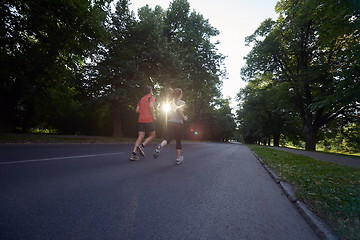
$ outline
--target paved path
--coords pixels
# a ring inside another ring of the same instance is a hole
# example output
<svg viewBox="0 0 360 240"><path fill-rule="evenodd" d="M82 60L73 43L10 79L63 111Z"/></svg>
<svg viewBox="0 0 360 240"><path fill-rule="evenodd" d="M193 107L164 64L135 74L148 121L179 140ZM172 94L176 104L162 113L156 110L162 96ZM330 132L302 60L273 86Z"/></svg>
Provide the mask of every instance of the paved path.
<svg viewBox="0 0 360 240"><path fill-rule="evenodd" d="M67 240L76 239L136 240L141 239L192 240L216 240L220 239L239 240L314 240L318 238L259 162L245 145L220 143L185 143L184 148L185 162L177 167L174 157L175 148L174 143L164 149L158 159L154 159L150 156L155 145L144 148L148 156L134 163L128 160L133 145L127 144L46 144L0 145L0 227L1 239L37 239Z"/></svg>
<svg viewBox="0 0 360 240"><path fill-rule="evenodd" d="M285 151L306 156L316 159L330 162L356 168L360 168L360 160L359 158L344 156L334 154L330 154L317 152L307 151L296 149L287 148L281 147L270 147L278 150Z"/></svg>

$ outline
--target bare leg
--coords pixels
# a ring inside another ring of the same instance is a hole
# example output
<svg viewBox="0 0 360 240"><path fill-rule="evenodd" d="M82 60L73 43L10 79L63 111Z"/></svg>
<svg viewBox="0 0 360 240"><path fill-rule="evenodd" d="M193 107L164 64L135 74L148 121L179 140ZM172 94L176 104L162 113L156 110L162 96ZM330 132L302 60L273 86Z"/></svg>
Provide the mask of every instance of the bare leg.
<svg viewBox="0 0 360 240"><path fill-rule="evenodd" d="M148 137L147 137L143 143L144 147L145 146L154 139L156 135L155 131L151 132L150 132Z"/></svg>
<svg viewBox="0 0 360 240"><path fill-rule="evenodd" d="M161 143L161 147L163 147L167 145L168 144L166 140L163 140Z"/></svg>
<svg viewBox="0 0 360 240"><path fill-rule="evenodd" d="M177 160L178 159L179 159L181 155L181 149L176 149Z"/></svg>
<svg viewBox="0 0 360 240"><path fill-rule="evenodd" d="M133 152L136 152L138 146L139 146L145 135L145 132L138 132L138 137L135 143L134 147Z"/></svg>
<svg viewBox="0 0 360 240"><path fill-rule="evenodd" d="M160 152L162 148L168 144L169 143L165 140L164 140L155 148L154 155L153 154L154 158L157 158L158 157ZM161 148L158 147L161 146Z"/></svg>

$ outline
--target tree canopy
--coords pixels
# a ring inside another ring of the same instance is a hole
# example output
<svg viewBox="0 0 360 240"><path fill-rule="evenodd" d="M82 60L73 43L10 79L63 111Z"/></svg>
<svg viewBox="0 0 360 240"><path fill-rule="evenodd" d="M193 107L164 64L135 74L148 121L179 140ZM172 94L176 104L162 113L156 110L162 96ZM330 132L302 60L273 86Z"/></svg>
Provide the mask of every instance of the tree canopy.
<svg viewBox="0 0 360 240"><path fill-rule="evenodd" d="M103 41L107 34L103 26L103 22L106 17L106 10L107 2L102 0L88 1L89 0L65 1L32 0L26 1L6 0L1 3L0 9L1 15L0 50L0 76L1 80L0 91L0 131L9 131L13 128L26 129L43 123L49 127L57 128L66 115L70 115L77 108L78 104L75 97L80 75L86 58Z"/></svg>
<svg viewBox="0 0 360 240"><path fill-rule="evenodd" d="M96 134L118 136L133 136L136 132L136 116L134 109L146 85L153 86L159 104L164 99L167 88L179 87L183 89L191 126L200 126L205 130L202 138L213 139L228 139L235 127L227 100L221 100L220 86L225 75L223 65L224 56L216 49L217 43L211 39L220 33L200 13L190 10L190 4L185 0L173 0L165 11L159 5L152 9L148 6L141 7L136 14L129 10L129 0L118 0L113 6L110 0L72 0L49 2L34 0L24 1L8 0L1 4L1 67L0 72L2 80L0 87L1 104L0 131L27 131L32 128L40 127L53 129L60 133ZM229 122L230 130L220 128L223 115L219 114L219 105L230 118L222 120ZM163 118L161 112L157 110L158 117ZM212 116L213 121L208 121L208 116Z"/></svg>
<svg viewBox="0 0 360 240"><path fill-rule="evenodd" d="M243 91L239 94L245 99L245 107L252 102L257 101L266 111L277 111L279 103L287 114L300 118L306 150L314 150L321 133L331 122L342 119L341 124L347 124L358 121L360 84L359 78L360 36L359 28L360 24L360 10L358 1L318 1L296 0L280 0L275 7L279 16L276 21L269 19L265 20L252 36L247 37L246 42L254 46L246 58L246 65L242 70L243 78L251 83L260 82L256 85L269 89L266 91L278 91L277 95L288 100L287 104L266 95L246 96ZM277 121L284 127L282 120ZM245 108L242 114L249 112ZM267 127L260 122L259 126ZM247 87L253 89L254 84ZM271 106L268 101L275 103ZM270 124L269 119L265 123Z"/></svg>

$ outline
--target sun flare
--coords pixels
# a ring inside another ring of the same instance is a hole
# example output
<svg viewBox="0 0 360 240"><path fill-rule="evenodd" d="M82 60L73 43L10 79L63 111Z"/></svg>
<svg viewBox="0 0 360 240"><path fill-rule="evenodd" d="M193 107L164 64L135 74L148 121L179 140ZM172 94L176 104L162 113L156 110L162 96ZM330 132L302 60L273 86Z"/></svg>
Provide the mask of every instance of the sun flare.
<svg viewBox="0 0 360 240"><path fill-rule="evenodd" d="M166 103L165 102L162 106L163 111L167 113L168 111L169 113L170 108L170 104Z"/></svg>

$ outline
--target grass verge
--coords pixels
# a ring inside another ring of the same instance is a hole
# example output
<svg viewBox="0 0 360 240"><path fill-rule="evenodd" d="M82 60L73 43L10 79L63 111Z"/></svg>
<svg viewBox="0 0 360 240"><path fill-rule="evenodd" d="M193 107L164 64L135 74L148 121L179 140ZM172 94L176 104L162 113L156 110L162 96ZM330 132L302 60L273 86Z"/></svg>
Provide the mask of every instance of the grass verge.
<svg viewBox="0 0 360 240"><path fill-rule="evenodd" d="M360 240L360 170L327 162L317 160L304 156L255 145L248 145L255 153L285 181L293 185L297 196L300 200L304 202L328 224L341 239L348 240Z"/></svg>
<svg viewBox="0 0 360 240"><path fill-rule="evenodd" d="M35 133L37 134L0 134L0 144L13 144L18 143L22 144L31 143L52 143L56 144L57 143L61 144L72 143L104 143L125 143L134 144L137 138L132 138L124 137L120 138L99 136L72 135L67 135L45 134L41 134ZM164 139L160 138L155 138L150 142L157 144L159 143ZM196 142L198 141L187 140L183 140L183 142Z"/></svg>
<svg viewBox="0 0 360 240"><path fill-rule="evenodd" d="M133 143L136 139L126 138L102 137L100 136L87 136L65 135L41 134L0 134L0 143L125 143L123 142L129 143Z"/></svg>

